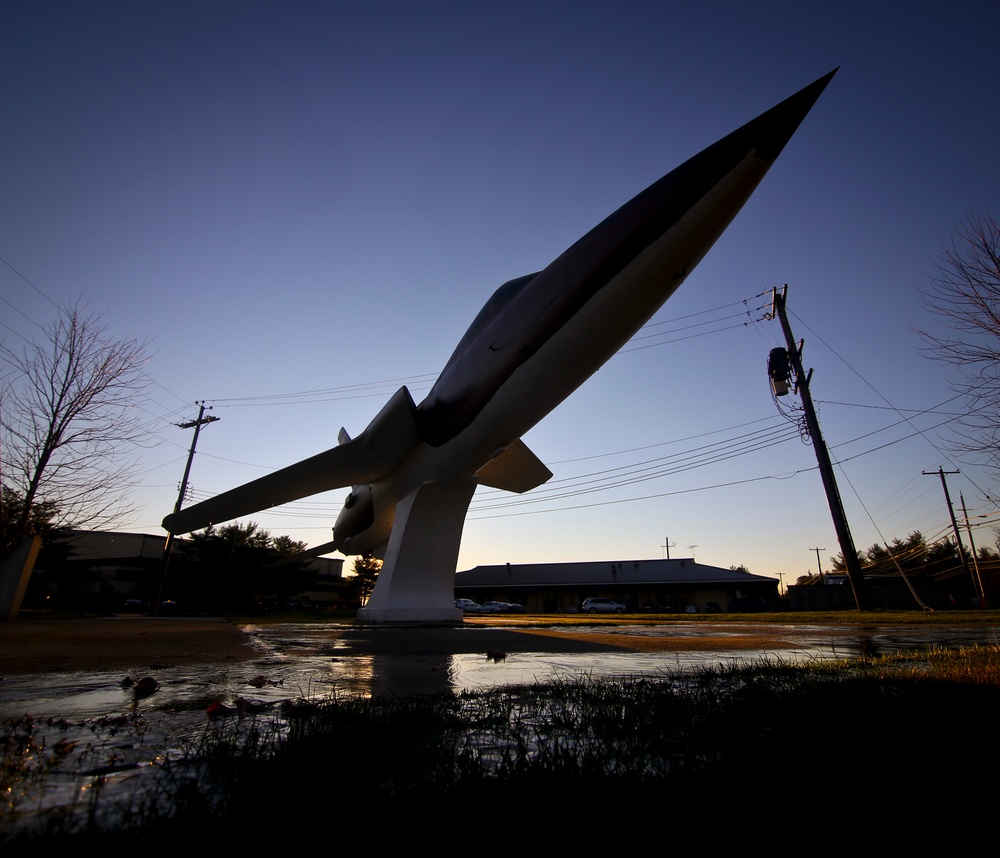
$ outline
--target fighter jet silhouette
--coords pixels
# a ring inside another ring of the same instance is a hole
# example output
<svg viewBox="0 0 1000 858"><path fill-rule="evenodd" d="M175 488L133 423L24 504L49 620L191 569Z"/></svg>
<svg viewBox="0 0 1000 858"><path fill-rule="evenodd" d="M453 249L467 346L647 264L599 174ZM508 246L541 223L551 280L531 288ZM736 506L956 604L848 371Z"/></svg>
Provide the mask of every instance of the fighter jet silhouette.
<svg viewBox="0 0 1000 858"><path fill-rule="evenodd" d="M678 288L741 209L835 73L837 68L721 139L649 186L587 233L542 270L505 283L493 293L461 339L426 398L417 406L405 386L399 389L360 435L352 439L343 428L334 448L165 517L163 527L172 534L185 533L339 487L352 487L334 527L332 542L318 548L353 555L372 553L384 561L374 592L358 616L375 622L460 620L462 612L454 606L454 575L466 514L477 485L524 493L547 481L552 473L519 439L611 358Z"/></svg>

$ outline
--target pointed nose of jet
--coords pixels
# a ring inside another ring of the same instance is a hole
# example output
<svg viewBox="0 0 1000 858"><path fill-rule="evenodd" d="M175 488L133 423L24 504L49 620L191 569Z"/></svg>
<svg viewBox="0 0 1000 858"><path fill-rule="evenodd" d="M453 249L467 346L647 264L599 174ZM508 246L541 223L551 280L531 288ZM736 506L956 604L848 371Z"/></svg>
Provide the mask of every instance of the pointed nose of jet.
<svg viewBox="0 0 1000 858"><path fill-rule="evenodd" d="M729 137L739 136L753 140L758 156L766 162L774 161L838 70L838 67L773 107L733 133Z"/></svg>
<svg viewBox="0 0 1000 858"><path fill-rule="evenodd" d="M763 168L762 176L774 162L838 70L836 68L706 148L639 195L636 201L647 195L660 206L662 211L668 211L667 198L672 197L682 206L699 198L718 182L751 152Z"/></svg>

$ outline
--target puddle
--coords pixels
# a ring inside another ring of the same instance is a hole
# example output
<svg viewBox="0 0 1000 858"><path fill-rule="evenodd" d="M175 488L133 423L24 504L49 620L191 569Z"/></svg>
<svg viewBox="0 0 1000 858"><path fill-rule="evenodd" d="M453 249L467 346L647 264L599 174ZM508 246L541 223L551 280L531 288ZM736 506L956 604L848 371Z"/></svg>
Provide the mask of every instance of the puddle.
<svg viewBox="0 0 1000 858"><path fill-rule="evenodd" d="M184 748L210 730L245 721L238 715L212 721L207 714L212 705L271 713L276 717L244 720L258 729L283 729L276 713L282 700L387 694L448 693L562 679L663 675L734 662L753 663L768 659L792 662L872 656L931 648L953 648L977 644L1000 644L997 627L875 627L862 629L740 624L662 626L561 627L559 632L631 637L630 643L640 647L643 638L670 636L671 646L650 651L566 652L517 651L497 661L481 653L396 652L389 654L359 654L341 638L343 627L335 625L287 625L247 629L260 656L248 662L155 669L158 691L145 697L123 687L120 673L51 673L8 677L0 681L0 739L6 740L8 768L0 768L3 810L29 824L32 816L66 807L87 807L92 795L128 797L156 773L183 776ZM21 772L13 771L8 763L20 758Z"/></svg>

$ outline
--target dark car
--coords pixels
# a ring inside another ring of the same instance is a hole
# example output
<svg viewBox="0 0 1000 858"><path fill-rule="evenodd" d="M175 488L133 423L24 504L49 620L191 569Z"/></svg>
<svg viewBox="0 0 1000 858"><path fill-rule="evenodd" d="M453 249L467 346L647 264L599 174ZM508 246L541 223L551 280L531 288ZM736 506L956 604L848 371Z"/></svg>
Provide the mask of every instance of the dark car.
<svg viewBox="0 0 1000 858"><path fill-rule="evenodd" d="M705 613L721 613L722 611L721 605L718 602L712 601L706 603L704 610Z"/></svg>
<svg viewBox="0 0 1000 858"><path fill-rule="evenodd" d="M607 598L588 598L581 604L581 612L588 613L606 612L623 613L626 611L626 604Z"/></svg>
<svg viewBox="0 0 1000 858"><path fill-rule="evenodd" d="M481 613L526 613L525 607L521 604L495 600L483 603L480 609Z"/></svg>

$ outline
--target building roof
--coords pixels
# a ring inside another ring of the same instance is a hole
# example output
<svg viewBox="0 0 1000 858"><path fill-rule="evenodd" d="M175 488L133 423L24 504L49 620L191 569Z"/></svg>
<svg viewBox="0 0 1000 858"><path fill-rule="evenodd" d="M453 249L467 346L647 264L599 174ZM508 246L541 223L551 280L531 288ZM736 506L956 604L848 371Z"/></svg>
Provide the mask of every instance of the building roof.
<svg viewBox="0 0 1000 858"><path fill-rule="evenodd" d="M71 547L71 559L75 561L105 561L127 559L162 559L167 534L125 533L127 532L74 530L59 536L57 540Z"/></svg>
<svg viewBox="0 0 1000 858"><path fill-rule="evenodd" d="M167 534L132 533L128 532L72 530L60 535L58 540L71 548L70 560L75 561L101 562L105 563L149 559L162 560ZM343 576L344 558L320 557L306 557L306 567L321 575L339 578ZM173 545L177 547L190 544L189 540L179 537Z"/></svg>
<svg viewBox="0 0 1000 858"><path fill-rule="evenodd" d="M480 566L456 573L455 587L498 586L540 587L555 586L587 586L609 584L634 584L723 585L740 586L778 583L774 579L745 572L697 563L692 559L682 559L578 562Z"/></svg>

